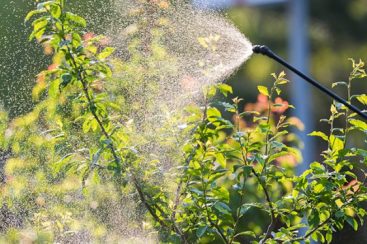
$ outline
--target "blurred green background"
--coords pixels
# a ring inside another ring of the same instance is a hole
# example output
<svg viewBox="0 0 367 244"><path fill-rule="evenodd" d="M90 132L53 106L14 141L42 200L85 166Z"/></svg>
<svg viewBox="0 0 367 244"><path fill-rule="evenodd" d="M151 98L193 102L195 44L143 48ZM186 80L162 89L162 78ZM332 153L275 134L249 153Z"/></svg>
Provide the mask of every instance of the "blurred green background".
<svg viewBox="0 0 367 244"><path fill-rule="evenodd" d="M347 79L351 64L348 58L352 58L365 60L367 52L367 0L310 0L308 37L310 42L310 74L326 86L331 88L331 83ZM1 21L0 28L0 106L4 107L12 117L22 114L30 110L33 105L31 97L32 88L35 82L37 73L46 68L49 61L43 54L43 49L33 42L27 42L30 29L24 22L25 14L34 7L33 1L25 0L0 0L1 5L0 12ZM243 33L254 43L263 43L269 45L276 52L287 59L289 39L288 6L285 4L262 7L236 7L226 10L226 14ZM234 88L235 96L244 97L246 102L255 102L257 95L257 84L269 85L272 80L269 74L275 72L280 72L284 68L273 61L262 56L254 56L248 61L230 78L229 82ZM87 18L91 31L99 33L109 26L108 19L105 15L111 13L113 0L108 1L88 0L70 1L74 12L78 13ZM311 115L315 122L316 130L326 130L325 125L318 123L319 119L328 116L329 106L331 101L315 89L311 88L312 95L307 102L312 102L313 106ZM352 243L367 243L366 228L362 228L358 236L347 228L345 233L338 234L335 243L343 243L347 240ZM367 85L360 81L354 93L366 92ZM290 100L290 92L285 92L283 96ZM317 145L317 149L326 145ZM320 153L315 151L315 155Z"/></svg>

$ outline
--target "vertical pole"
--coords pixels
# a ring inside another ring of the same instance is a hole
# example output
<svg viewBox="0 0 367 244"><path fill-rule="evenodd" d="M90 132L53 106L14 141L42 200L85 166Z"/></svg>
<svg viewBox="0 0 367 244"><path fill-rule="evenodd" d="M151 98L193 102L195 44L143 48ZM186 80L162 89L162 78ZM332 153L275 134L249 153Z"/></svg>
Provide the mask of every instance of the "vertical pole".
<svg viewBox="0 0 367 244"><path fill-rule="evenodd" d="M290 63L303 72L307 74L309 71L309 58L308 51L309 53L308 30L308 0L293 0L289 2L289 29ZM314 159L313 154L315 147L311 138L307 134L313 131L312 106L313 101L309 85L296 75L291 74L292 86L292 103L296 108L295 115L302 120L305 126L305 130L298 133L299 138L303 141L304 147L302 151L303 161L297 168L297 173L300 174L307 169L309 165Z"/></svg>

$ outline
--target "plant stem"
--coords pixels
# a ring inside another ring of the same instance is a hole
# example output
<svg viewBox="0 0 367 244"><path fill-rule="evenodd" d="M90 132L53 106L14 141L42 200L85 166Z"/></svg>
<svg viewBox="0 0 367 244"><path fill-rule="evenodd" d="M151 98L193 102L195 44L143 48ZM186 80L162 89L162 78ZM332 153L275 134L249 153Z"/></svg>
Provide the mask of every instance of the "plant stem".
<svg viewBox="0 0 367 244"><path fill-rule="evenodd" d="M269 143L270 129L270 125L271 107L272 98L274 91L275 87L275 83L272 88L269 96L268 97L268 104L267 119L266 124L268 127L266 132L265 141L265 154L266 158L261 172L261 176L265 171L265 174L267 170L266 168L266 164L269 152Z"/></svg>
<svg viewBox="0 0 367 244"><path fill-rule="evenodd" d="M244 197L245 187L244 187L246 179L244 177L243 181L243 185L241 189L240 206L236 214L236 221L233 227L234 231L233 235L229 243L233 243L234 239L235 239L236 233L240 219L240 211L243 203ZM241 154L245 165L248 165L247 156L248 149L246 143L246 146L244 145L242 141L242 137L239 138L239 139ZM236 130L238 134L240 131L239 123L240 115L239 117L238 107L236 111L236 117L237 121ZM247 133L247 143L249 142L250 138L250 133L251 132Z"/></svg>
<svg viewBox="0 0 367 244"><path fill-rule="evenodd" d="M267 229L267 231L264 238L259 242L262 243L267 239L271 237L271 232L274 227L276 218L275 216L275 212L273 204L269 193L264 183L261 179L261 176L256 172L254 168L252 168L252 172L255 176L258 182L262 188L264 192L266 201L268 203L270 211L271 216L271 221ZM241 149L242 157L245 164L247 161L246 155L244 154L243 149L243 145L241 142Z"/></svg>
<svg viewBox="0 0 367 244"><path fill-rule="evenodd" d="M172 218L176 219L175 218L177 208L180 202L180 198L182 195L181 190L182 192L183 178L184 176L187 170L188 169L185 169L181 177L176 190L175 202L173 207ZM196 145L192 150L190 153L189 157L185 158L185 155L183 155L184 161L184 166L188 166L190 162L193 158L195 155L196 150L198 150L199 146L199 144L196 144ZM208 106L208 101L207 96L205 96L205 100L204 102L205 104L203 112L203 117L201 123L201 124L205 124L204 123L207 118L206 114ZM194 129L192 132L193 134L198 130L196 129L200 126L200 122ZM207 127L205 127L204 132L205 133L207 129ZM189 181L189 179L187 182L188 185Z"/></svg>
<svg viewBox="0 0 367 244"><path fill-rule="evenodd" d="M207 218L209 222L217 231L221 238L224 243L229 244L229 242L226 238L219 225L212 220L210 214L207 204L206 185L204 182L203 178L202 177L202 183L204 186L203 192L204 202L204 206L207 217Z"/></svg>
<svg viewBox="0 0 367 244"><path fill-rule="evenodd" d="M347 139L348 133L347 133L349 125L348 121L350 113L350 111L348 107L346 107L345 116L345 120L344 137L344 147L346 147L347 141ZM348 79L347 94L347 101L350 105L351 102L351 99L352 79L350 78Z"/></svg>
<svg viewBox="0 0 367 244"><path fill-rule="evenodd" d="M203 163L207 153L207 150L205 146L205 150L201 160L201 161L200 180L203 187L203 196L204 206L206 217L213 228L215 228L220 237L223 242L224 243L229 244L229 243L225 236L220 227L217 223L214 223L214 222L211 218L209 209L207 205L207 184L204 180L203 171L204 167L205 166L201 164Z"/></svg>
<svg viewBox="0 0 367 244"><path fill-rule="evenodd" d="M265 194L266 200L269 206L271 215L271 221L267 229L267 231L264 237L260 242L260 243L264 243L267 239L271 237L271 233L273 229L275 226L275 219L276 219L275 215L275 211L268 191L266 187L259 176L253 168L252 171L257 179L263 190Z"/></svg>

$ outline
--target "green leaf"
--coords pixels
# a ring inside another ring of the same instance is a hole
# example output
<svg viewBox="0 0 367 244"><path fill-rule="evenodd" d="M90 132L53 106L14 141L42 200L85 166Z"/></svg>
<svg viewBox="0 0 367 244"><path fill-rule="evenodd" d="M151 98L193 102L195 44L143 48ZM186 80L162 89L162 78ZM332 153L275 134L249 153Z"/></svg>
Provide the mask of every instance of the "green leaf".
<svg viewBox="0 0 367 244"><path fill-rule="evenodd" d="M103 150L101 147L94 155L93 153L92 161L92 165L94 165L98 163L100 157Z"/></svg>
<svg viewBox="0 0 367 244"><path fill-rule="evenodd" d="M320 243L324 243L325 241L324 237L321 232L317 231L315 231L311 236L313 240L318 241L320 241Z"/></svg>
<svg viewBox="0 0 367 244"><path fill-rule="evenodd" d="M366 131L367 129L367 123L363 121L355 119L351 119L350 118L349 123L352 125L363 131Z"/></svg>
<svg viewBox="0 0 367 244"><path fill-rule="evenodd" d="M190 188L190 191L197 194L197 195L201 196L205 195L202 193L204 192L200 190L195 188Z"/></svg>
<svg viewBox="0 0 367 244"><path fill-rule="evenodd" d="M225 96L227 97L228 94L232 94L233 92L233 91L232 87L226 84L222 83L217 86L217 87L220 92Z"/></svg>
<svg viewBox="0 0 367 244"><path fill-rule="evenodd" d="M34 29L29 38L29 40L32 40L34 38L38 39L41 38L45 31L48 24L48 19L45 17L38 19L32 23Z"/></svg>
<svg viewBox="0 0 367 244"><path fill-rule="evenodd" d="M204 235L208 228L208 226L203 226L199 227L196 231L196 235L199 239L200 238Z"/></svg>
<svg viewBox="0 0 367 244"><path fill-rule="evenodd" d="M88 118L83 122L82 128L84 133L88 133L90 131L91 127L91 120L92 119Z"/></svg>
<svg viewBox="0 0 367 244"><path fill-rule="evenodd" d="M314 136L319 137L326 141L328 141L328 137L325 133L318 131L314 131L311 133L307 135L312 136Z"/></svg>
<svg viewBox="0 0 367 244"><path fill-rule="evenodd" d="M317 193L321 193L324 189L325 188L322 184L318 184L314 187L313 191L314 189L314 193L319 194Z"/></svg>
<svg viewBox="0 0 367 244"><path fill-rule="evenodd" d="M210 118L216 118L221 117L221 114L219 110L215 108L211 107L212 108L208 108L207 111L207 117Z"/></svg>
<svg viewBox="0 0 367 244"><path fill-rule="evenodd" d="M51 5L51 12L50 10L52 17L54 17L55 19L59 19L61 15L62 12L60 6L56 5Z"/></svg>
<svg viewBox="0 0 367 244"><path fill-rule="evenodd" d="M115 48L110 47L106 47L102 52L98 54L98 59L104 60L105 59L111 55L115 50Z"/></svg>
<svg viewBox="0 0 367 244"><path fill-rule="evenodd" d="M72 75L68 73L66 73L62 75L61 78L62 81L60 85L60 88L66 87L71 81L72 79Z"/></svg>
<svg viewBox="0 0 367 244"><path fill-rule="evenodd" d="M360 95L356 97L358 101L364 105L367 105L367 95L365 94L361 94L363 95Z"/></svg>
<svg viewBox="0 0 367 244"><path fill-rule="evenodd" d="M107 102L106 105L111 108L117 111L121 111L121 106L116 103L112 102Z"/></svg>
<svg viewBox="0 0 367 244"><path fill-rule="evenodd" d="M96 54L98 50L98 48L94 45L87 45L85 48L87 51L93 54Z"/></svg>
<svg viewBox="0 0 367 244"><path fill-rule="evenodd" d="M277 85L281 85L289 83L289 80L286 79L282 77L279 77L275 83Z"/></svg>
<svg viewBox="0 0 367 244"><path fill-rule="evenodd" d="M325 167L319 163L318 162L314 162L310 164L310 169L312 169L315 175L316 174L322 174L326 172Z"/></svg>
<svg viewBox="0 0 367 244"><path fill-rule="evenodd" d="M249 236L255 238L256 238L256 234L254 232L250 231L244 231L242 232L241 232L235 235L235 237L242 236Z"/></svg>
<svg viewBox="0 0 367 244"><path fill-rule="evenodd" d="M44 9L40 9L42 10L34 10L29 12L25 18L25 22L29 21L30 19L31 18L35 15L42 14L40 13L44 13L47 11Z"/></svg>
<svg viewBox="0 0 367 244"><path fill-rule="evenodd" d="M327 243L331 243L332 239L332 233L328 232L327 232L325 236L326 237L326 241Z"/></svg>
<svg viewBox="0 0 367 244"><path fill-rule="evenodd" d="M242 205L240 208L240 214L241 216L248 212L253 206L246 205Z"/></svg>
<svg viewBox="0 0 367 244"><path fill-rule="evenodd" d="M97 67L98 67L97 70L104 74L106 77L110 77L112 76L112 72L110 67L107 64L100 62Z"/></svg>
<svg viewBox="0 0 367 244"><path fill-rule="evenodd" d="M42 2L37 4L37 10L45 9L46 6L54 5L55 3L55 1L45 1L47 2Z"/></svg>
<svg viewBox="0 0 367 244"><path fill-rule="evenodd" d="M219 212L224 213L230 213L231 211L231 209L226 203L222 202L217 202L217 204L216 202L214 206Z"/></svg>
<svg viewBox="0 0 367 244"><path fill-rule="evenodd" d="M346 216L346 220L349 225L355 230L353 231L357 231L358 229L358 221L357 223L356 219L352 218L353 217Z"/></svg>
<svg viewBox="0 0 367 244"><path fill-rule="evenodd" d="M337 218L341 218L345 216L344 212L341 210L340 210L336 212L335 215Z"/></svg>
<svg viewBox="0 0 367 244"><path fill-rule="evenodd" d="M49 86L48 91L48 95L53 98L56 98L59 93L60 81L60 79L55 79L57 80L52 81Z"/></svg>
<svg viewBox="0 0 367 244"><path fill-rule="evenodd" d="M68 12L65 15L66 19L73 22L78 25L85 28L87 24L85 19L75 14Z"/></svg>
<svg viewBox="0 0 367 244"><path fill-rule="evenodd" d="M249 165L246 165L242 167L243 169L243 175L245 178L245 179L249 177L250 176L253 169L253 167Z"/></svg>
<svg viewBox="0 0 367 244"><path fill-rule="evenodd" d="M344 142L339 138L333 135L330 135L330 138L329 138L332 150L335 151L339 151L343 149L344 147Z"/></svg>
<svg viewBox="0 0 367 244"><path fill-rule="evenodd" d="M220 153L219 153L217 154L216 155L216 161L219 163L222 168L226 168L226 159L224 155Z"/></svg>
<svg viewBox="0 0 367 244"><path fill-rule="evenodd" d="M226 111L233 113L235 113L237 110L235 105L233 104L232 104L225 102L220 102L220 104L224 107Z"/></svg>
<svg viewBox="0 0 367 244"><path fill-rule="evenodd" d="M269 92L267 87L263 86L259 86L257 87L259 92L264 95L269 97Z"/></svg>
<svg viewBox="0 0 367 244"><path fill-rule="evenodd" d="M309 223L311 228L313 228L319 225L320 221L320 219L319 214L317 210L313 209L311 213L311 214L308 219L308 223Z"/></svg>

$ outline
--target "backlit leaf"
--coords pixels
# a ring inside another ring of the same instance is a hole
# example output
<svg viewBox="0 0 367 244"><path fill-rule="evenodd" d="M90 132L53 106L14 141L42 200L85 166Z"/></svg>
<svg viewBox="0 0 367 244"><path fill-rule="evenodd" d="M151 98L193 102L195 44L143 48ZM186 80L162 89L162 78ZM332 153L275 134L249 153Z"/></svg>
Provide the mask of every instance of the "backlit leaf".
<svg viewBox="0 0 367 244"><path fill-rule="evenodd" d="M257 87L259 92L264 95L267 96L269 96L269 92L267 87L263 86L259 86Z"/></svg>
<svg viewBox="0 0 367 244"><path fill-rule="evenodd" d="M115 50L115 48L110 47L106 47L102 52L98 54L98 58L102 60L105 59L111 55Z"/></svg>
<svg viewBox="0 0 367 244"><path fill-rule="evenodd" d="M307 135L312 136L314 136L319 137L326 141L328 141L328 136L324 133L319 131L315 131Z"/></svg>
<svg viewBox="0 0 367 244"><path fill-rule="evenodd" d="M366 94L362 94L362 95L357 96L357 100L363 104L363 105L367 105L367 95Z"/></svg>
<svg viewBox="0 0 367 244"><path fill-rule="evenodd" d="M66 20L67 19L82 27L86 27L86 20L83 18L75 14L68 12L67 12L65 16L66 16Z"/></svg>

